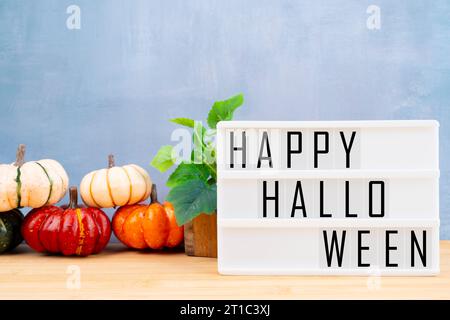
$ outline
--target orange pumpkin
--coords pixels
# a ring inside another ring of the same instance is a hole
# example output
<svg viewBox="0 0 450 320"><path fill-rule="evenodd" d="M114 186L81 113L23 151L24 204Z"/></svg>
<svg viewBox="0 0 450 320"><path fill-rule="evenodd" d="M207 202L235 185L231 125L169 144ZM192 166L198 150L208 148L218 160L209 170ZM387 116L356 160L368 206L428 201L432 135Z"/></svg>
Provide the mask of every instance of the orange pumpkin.
<svg viewBox="0 0 450 320"><path fill-rule="evenodd" d="M148 248L155 249L161 249L165 247L172 248L179 246L183 242L184 236L184 230L183 226L178 226L172 204L168 202L160 204L157 199L156 185L152 185L152 189L150 205L140 204L128 205L120 207L114 215L112 222L113 232L119 240L130 248L139 249L144 249Z"/></svg>

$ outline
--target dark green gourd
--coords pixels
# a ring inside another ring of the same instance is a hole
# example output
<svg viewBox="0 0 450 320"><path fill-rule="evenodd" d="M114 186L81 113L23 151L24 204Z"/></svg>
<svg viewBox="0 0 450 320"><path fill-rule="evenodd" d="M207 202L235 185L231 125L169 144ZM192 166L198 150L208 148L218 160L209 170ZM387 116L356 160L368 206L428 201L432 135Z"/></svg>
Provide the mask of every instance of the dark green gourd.
<svg viewBox="0 0 450 320"><path fill-rule="evenodd" d="M22 213L17 209L6 212L0 212L0 254L14 249L21 243L23 239L21 235L21 225L23 221L24 217Z"/></svg>

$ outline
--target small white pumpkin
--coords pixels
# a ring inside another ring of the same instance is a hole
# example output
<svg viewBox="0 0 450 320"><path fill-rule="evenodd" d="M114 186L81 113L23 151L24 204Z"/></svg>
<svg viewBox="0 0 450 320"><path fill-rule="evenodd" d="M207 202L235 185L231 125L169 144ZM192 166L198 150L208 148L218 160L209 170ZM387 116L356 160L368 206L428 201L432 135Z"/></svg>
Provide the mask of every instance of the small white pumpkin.
<svg viewBox="0 0 450 320"><path fill-rule="evenodd" d="M0 212L5 212L20 207L26 207L39 208L46 205L52 205L60 201L64 196L68 188L69 182L68 176L61 164L56 161L51 159L47 159L36 161L32 161L24 163L25 149L25 145L20 145L17 152L16 162L10 165L4 164L0 164Z"/></svg>
<svg viewBox="0 0 450 320"><path fill-rule="evenodd" d="M81 196L85 204L90 207L107 208L135 204L145 200L149 197L152 187L152 182L150 177L146 171L140 166L133 164L118 167L114 165L114 157L110 154L108 168L93 171L87 174L82 180L80 186L80 190Z"/></svg>

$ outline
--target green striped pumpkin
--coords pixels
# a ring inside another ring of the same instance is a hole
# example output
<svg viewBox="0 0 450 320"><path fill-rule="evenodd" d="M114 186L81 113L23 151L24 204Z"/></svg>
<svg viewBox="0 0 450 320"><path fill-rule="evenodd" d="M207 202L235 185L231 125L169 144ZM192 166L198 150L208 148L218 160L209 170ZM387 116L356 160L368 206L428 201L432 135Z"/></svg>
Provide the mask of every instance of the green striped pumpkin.
<svg viewBox="0 0 450 320"><path fill-rule="evenodd" d="M22 242L21 230L21 225L24 218L23 214L17 209L9 211L0 213L0 254L12 250L16 247Z"/></svg>
<svg viewBox="0 0 450 320"><path fill-rule="evenodd" d="M25 146L20 144L17 154L17 158L15 163L10 165L6 164L0 165L0 212L7 212L16 208L25 207L39 208L46 205L52 205L60 201L64 196L68 188L69 180L66 172L62 166L57 161L50 159L36 161L24 162Z"/></svg>

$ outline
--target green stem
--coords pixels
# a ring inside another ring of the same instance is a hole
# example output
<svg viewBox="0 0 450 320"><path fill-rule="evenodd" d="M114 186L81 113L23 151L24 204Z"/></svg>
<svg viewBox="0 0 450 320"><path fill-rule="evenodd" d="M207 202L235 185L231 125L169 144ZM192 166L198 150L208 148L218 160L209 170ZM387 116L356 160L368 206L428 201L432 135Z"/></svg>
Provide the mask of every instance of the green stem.
<svg viewBox="0 0 450 320"><path fill-rule="evenodd" d="M198 147L197 146L196 139L201 142L200 143L201 151L200 149L202 156L202 163L203 161L203 148L207 146L204 144L203 137L201 136L199 136L198 132L194 129L193 133L194 135L194 148ZM195 150L194 153L195 155ZM195 158L194 160L196 160Z"/></svg>
<svg viewBox="0 0 450 320"><path fill-rule="evenodd" d="M207 163L204 164L211 170L213 179L216 181L217 181L217 171L215 167Z"/></svg>

